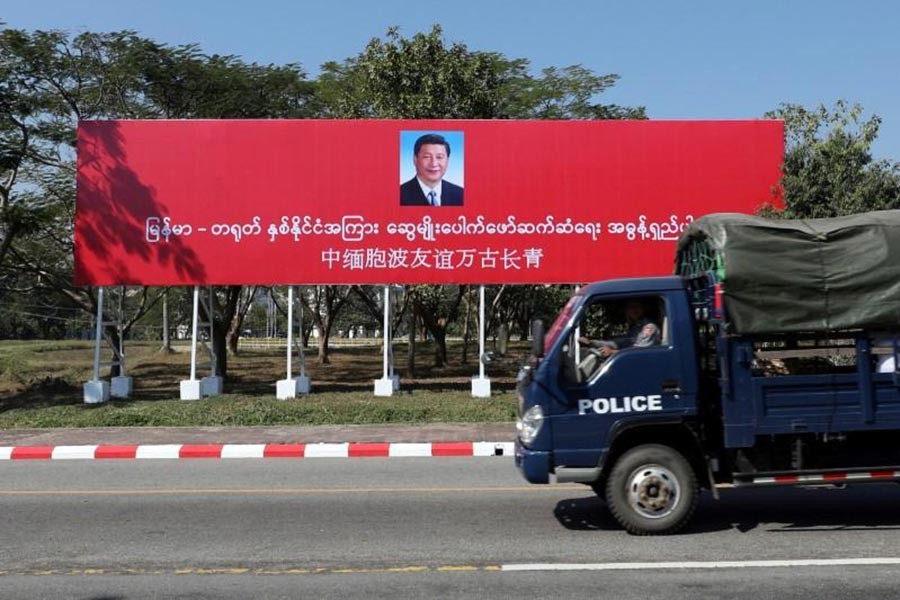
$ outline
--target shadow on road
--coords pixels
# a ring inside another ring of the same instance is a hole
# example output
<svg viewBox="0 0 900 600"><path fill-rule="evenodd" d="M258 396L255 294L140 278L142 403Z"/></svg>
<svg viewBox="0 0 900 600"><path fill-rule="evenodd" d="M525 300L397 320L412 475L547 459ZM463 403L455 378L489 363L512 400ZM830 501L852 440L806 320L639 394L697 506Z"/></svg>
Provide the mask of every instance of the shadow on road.
<svg viewBox="0 0 900 600"><path fill-rule="evenodd" d="M731 530L747 532L759 529L767 533L789 533L814 531L893 530L900 530L900 513L895 509L900 501L900 485L894 484L853 485L843 489L825 488L769 488L720 490L721 498L718 502L708 493L704 492L692 522L682 534L695 534ZM594 495L559 501L554 510L554 515L563 527L574 531L621 530L600 498Z"/></svg>

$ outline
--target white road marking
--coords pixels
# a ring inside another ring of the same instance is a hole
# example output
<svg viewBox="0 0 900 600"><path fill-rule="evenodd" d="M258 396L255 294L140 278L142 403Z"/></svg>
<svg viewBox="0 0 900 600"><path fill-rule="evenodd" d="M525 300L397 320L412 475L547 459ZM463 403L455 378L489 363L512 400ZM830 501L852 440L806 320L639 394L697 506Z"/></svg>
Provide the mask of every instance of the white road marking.
<svg viewBox="0 0 900 600"><path fill-rule="evenodd" d="M767 568L844 566L883 566L900 565L900 558L888 557L874 558L810 559L724 561L645 562L576 563L530 563L501 565L501 571L612 571L678 569L692 569Z"/></svg>
<svg viewBox="0 0 900 600"><path fill-rule="evenodd" d="M11 455L15 447L0 447L0 460L11 460Z"/></svg>

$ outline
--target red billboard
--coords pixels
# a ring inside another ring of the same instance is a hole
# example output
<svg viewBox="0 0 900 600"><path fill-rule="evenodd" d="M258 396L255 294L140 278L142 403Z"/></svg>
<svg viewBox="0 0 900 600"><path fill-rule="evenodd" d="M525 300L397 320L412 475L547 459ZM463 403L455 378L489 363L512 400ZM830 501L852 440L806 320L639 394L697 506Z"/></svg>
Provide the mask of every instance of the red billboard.
<svg viewBox="0 0 900 600"><path fill-rule="evenodd" d="M156 121L84 121L79 126L74 282L78 285L493 283L576 283L612 277L671 273L675 239L690 221L708 212L751 212L775 198L783 155L783 124L779 121L540 121L262 120Z"/></svg>

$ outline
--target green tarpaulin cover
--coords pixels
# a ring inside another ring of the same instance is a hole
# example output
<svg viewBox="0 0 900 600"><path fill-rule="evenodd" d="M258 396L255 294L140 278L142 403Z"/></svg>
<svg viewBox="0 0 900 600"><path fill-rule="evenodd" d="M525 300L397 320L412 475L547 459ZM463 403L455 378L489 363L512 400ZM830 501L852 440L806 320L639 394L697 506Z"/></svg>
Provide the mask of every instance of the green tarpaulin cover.
<svg viewBox="0 0 900 600"><path fill-rule="evenodd" d="M900 329L900 209L826 219L778 220L728 213L708 215L693 222L679 238L675 272L687 276L697 276L702 271L711 271L722 285L729 332L743 334L814 332L861 329Z"/></svg>

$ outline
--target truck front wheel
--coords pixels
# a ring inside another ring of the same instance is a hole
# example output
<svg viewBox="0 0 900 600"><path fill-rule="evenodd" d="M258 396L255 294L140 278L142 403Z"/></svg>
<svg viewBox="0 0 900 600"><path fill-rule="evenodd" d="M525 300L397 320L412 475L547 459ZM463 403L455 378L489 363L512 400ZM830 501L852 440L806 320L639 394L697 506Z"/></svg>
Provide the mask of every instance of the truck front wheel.
<svg viewBox="0 0 900 600"><path fill-rule="evenodd" d="M647 444L630 449L617 459L607 479L605 493L606 502L614 518L630 533L638 535L657 535L674 533L686 525L692 516L698 502L699 492L696 474L689 463L681 453L667 445Z"/></svg>

